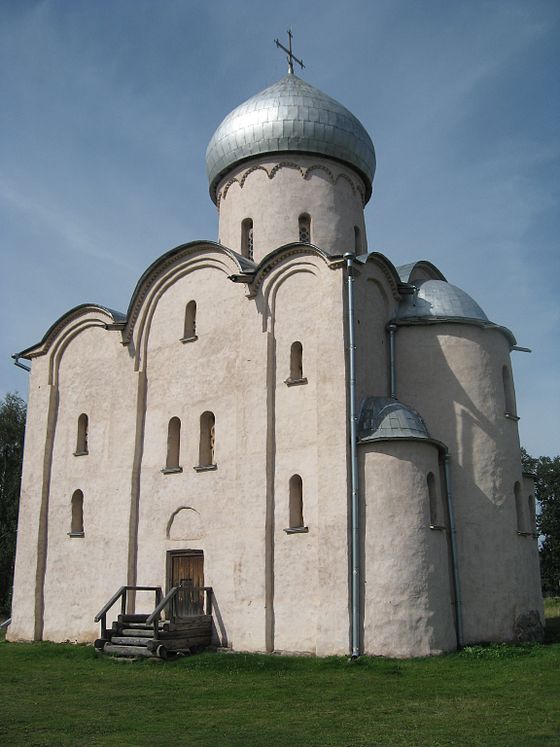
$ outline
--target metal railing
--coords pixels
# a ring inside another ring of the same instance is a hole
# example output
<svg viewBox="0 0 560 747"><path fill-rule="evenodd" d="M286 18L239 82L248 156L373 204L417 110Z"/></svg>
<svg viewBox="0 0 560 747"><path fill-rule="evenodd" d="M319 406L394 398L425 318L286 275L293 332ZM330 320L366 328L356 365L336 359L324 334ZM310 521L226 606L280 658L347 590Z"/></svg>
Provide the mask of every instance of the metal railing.
<svg viewBox="0 0 560 747"><path fill-rule="evenodd" d="M96 622L101 622L101 639L107 639L107 628L106 619L108 611L112 608L117 601L121 598L121 614L126 614L126 610L129 591L153 591L155 594L155 604L157 609L161 601L162 589L158 586L121 586L103 607L93 620Z"/></svg>

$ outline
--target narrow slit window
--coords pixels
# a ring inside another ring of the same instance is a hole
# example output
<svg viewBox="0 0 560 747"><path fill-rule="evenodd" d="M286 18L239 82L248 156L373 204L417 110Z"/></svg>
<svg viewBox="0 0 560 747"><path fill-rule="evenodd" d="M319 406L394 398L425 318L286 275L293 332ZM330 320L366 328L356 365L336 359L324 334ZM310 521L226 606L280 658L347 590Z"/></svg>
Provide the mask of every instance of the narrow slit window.
<svg viewBox="0 0 560 747"><path fill-rule="evenodd" d="M430 471L427 476L427 483L429 502L430 525L433 527L437 527L441 525L441 519L439 513L439 503L435 475Z"/></svg>
<svg viewBox="0 0 560 747"><path fill-rule="evenodd" d="M289 481L289 529L298 529L304 527L303 512L303 492L302 479L298 474L294 474Z"/></svg>
<svg viewBox="0 0 560 747"><path fill-rule="evenodd" d="M536 535L536 512L535 499L532 494L528 496L528 506L529 526L528 528L529 532Z"/></svg>
<svg viewBox="0 0 560 747"><path fill-rule="evenodd" d="M77 439L75 455L82 455L88 453L88 431L89 423L87 414L83 413L78 417L77 435Z"/></svg>
<svg viewBox="0 0 560 747"><path fill-rule="evenodd" d="M525 531L523 511L523 504L521 492L521 487L518 481L514 483L514 492L516 516L517 533L524 533Z"/></svg>
<svg viewBox="0 0 560 747"><path fill-rule="evenodd" d="M360 230L358 226L354 226L354 250L356 255L359 255L361 252L361 234Z"/></svg>
<svg viewBox="0 0 560 747"><path fill-rule="evenodd" d="M181 422L178 417L174 417L169 420L168 427L167 445L166 470L180 470L180 448L181 426Z"/></svg>
<svg viewBox="0 0 560 747"><path fill-rule="evenodd" d="M73 492L71 500L71 528L69 534L71 536L84 536L83 504L84 500L83 492L79 489Z"/></svg>
<svg viewBox="0 0 560 747"><path fill-rule="evenodd" d="M185 316L183 336L184 341L197 340L196 331L196 322L197 306L196 301L192 300L186 305L185 312Z"/></svg>
<svg viewBox="0 0 560 747"><path fill-rule="evenodd" d="M206 467L215 466L215 417L212 412L206 411L201 415L200 422L199 467Z"/></svg>
<svg viewBox="0 0 560 747"><path fill-rule="evenodd" d="M311 243L311 221L310 216L306 213L300 215L298 220L299 230L299 241L302 243Z"/></svg>
<svg viewBox="0 0 560 747"><path fill-rule="evenodd" d="M290 351L290 379L293 381L299 381L303 379L303 353L302 342L296 341L292 343Z"/></svg>
<svg viewBox="0 0 560 747"><path fill-rule="evenodd" d="M506 415L510 415L516 417L515 397L511 372L508 366L504 365L502 369L502 375L505 404L505 411Z"/></svg>
<svg viewBox="0 0 560 747"><path fill-rule="evenodd" d="M242 243L241 252L243 256L253 261L254 251L253 228L253 220L249 218L242 220Z"/></svg>

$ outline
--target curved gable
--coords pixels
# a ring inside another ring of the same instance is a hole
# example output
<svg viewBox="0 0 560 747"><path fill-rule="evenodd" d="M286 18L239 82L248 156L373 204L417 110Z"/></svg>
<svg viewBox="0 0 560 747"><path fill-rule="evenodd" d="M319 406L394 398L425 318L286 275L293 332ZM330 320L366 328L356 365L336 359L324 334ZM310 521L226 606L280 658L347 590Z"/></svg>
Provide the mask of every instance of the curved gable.
<svg viewBox="0 0 560 747"><path fill-rule="evenodd" d="M399 285L401 281L396 268L386 256L378 252L372 252L366 255L362 255L356 258L361 264L371 263L375 264L382 272L390 287L395 300L400 300Z"/></svg>
<svg viewBox="0 0 560 747"><path fill-rule="evenodd" d="M129 342L131 338L143 304L161 280L176 269L183 267L187 263L196 263L197 259L201 259L200 266L204 266L203 257L212 254L219 255L218 261L213 265L222 270L229 277L238 275L251 275L257 269L255 264L232 250L216 242L208 241L194 241L177 246L159 257L148 267L139 280L131 297L126 316L126 325L123 332L124 343Z"/></svg>
<svg viewBox="0 0 560 747"><path fill-rule="evenodd" d="M126 321L126 317L123 313L98 304L84 303L72 308L56 320L49 328L39 343L29 347L16 354L17 356L25 359L29 359L43 355L47 353L58 336L70 325L81 318L93 313L99 313L103 318L103 323L106 329L120 329Z"/></svg>
<svg viewBox="0 0 560 747"><path fill-rule="evenodd" d="M271 271L281 263L285 259L299 255L319 257L329 266L339 266L342 260L342 255L333 256L324 251L317 246L309 243L293 242L277 248L266 255L259 264L252 280L251 292L251 296L256 295L265 278L269 275Z"/></svg>
<svg viewBox="0 0 560 747"><path fill-rule="evenodd" d="M446 281L445 275L432 263L426 260L420 260L414 262L399 266L396 269L401 281L405 283L413 283L419 280L439 280Z"/></svg>

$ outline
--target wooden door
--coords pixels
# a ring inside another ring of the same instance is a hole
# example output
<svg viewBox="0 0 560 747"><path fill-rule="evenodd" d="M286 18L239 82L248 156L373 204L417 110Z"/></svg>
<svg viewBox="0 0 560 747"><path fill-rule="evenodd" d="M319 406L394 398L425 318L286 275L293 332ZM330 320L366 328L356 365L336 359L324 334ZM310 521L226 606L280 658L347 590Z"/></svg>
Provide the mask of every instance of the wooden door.
<svg viewBox="0 0 560 747"><path fill-rule="evenodd" d="M181 618L204 614L204 573L203 569L204 561L202 551L170 551L168 559L168 589L177 586L181 587L175 598L175 603L173 613L175 617Z"/></svg>

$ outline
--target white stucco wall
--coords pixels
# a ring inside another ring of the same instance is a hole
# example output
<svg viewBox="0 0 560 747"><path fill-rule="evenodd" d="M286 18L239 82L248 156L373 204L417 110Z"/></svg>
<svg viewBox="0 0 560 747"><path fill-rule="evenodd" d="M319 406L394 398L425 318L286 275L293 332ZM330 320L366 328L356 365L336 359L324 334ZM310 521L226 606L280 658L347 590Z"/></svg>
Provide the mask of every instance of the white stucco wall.
<svg viewBox="0 0 560 747"><path fill-rule="evenodd" d="M138 295L132 340L123 346L121 332L104 329L109 320L86 316L71 334L64 328L50 350L33 363L25 478L20 535L31 538L19 547L12 639L37 638L37 620L42 616L41 636L51 640L93 640L98 633L92 617L122 584L165 585L168 550L203 550L205 584L213 587L216 642L242 650L283 650L342 654L348 646L346 515L346 399L344 383L344 339L332 329L341 329L343 314L342 272L334 272L312 250L302 247L275 265L256 289L256 296L248 299L246 286L228 280L235 269L232 260L210 246L162 264ZM296 472L304 479L304 512L308 534L286 535L287 481ZM200 414L210 409L216 416L216 470L197 473ZM163 475L169 418L181 418L181 472ZM303 343L305 386L287 387L290 345L296 339ZM80 488L84 495L84 537L69 537L72 493ZM42 501L47 507L45 569L37 576L38 520ZM183 343L185 306L191 300L197 301L196 340ZM78 416L85 412L89 419L88 454L75 456ZM52 434L52 450L46 455L51 477L46 482L37 466L45 461L45 432ZM138 594L136 611L150 611L152 595ZM38 619L33 587L43 594ZM299 609L299 626L293 627L294 605ZM52 427L45 425L50 407ZM44 401L56 389L57 397Z"/></svg>
<svg viewBox="0 0 560 747"><path fill-rule="evenodd" d="M342 313L341 273L333 273L321 261L303 264L293 264L287 272L294 272L283 283L279 277L273 306L276 359L275 430L275 581L274 586L275 646L276 650L312 652L325 649L331 654L347 649L346 605L347 601L346 513L345 392L343 382L335 373L344 368L344 350L341 337L332 334L332 328L340 328ZM303 517L309 533L289 534L284 531L289 526L289 480L296 473L303 480ZM289 375L290 347L297 340L303 345L303 374L308 383L289 387L285 382ZM327 577L331 578L327 589L320 581ZM323 323L329 318L333 326Z"/></svg>
<svg viewBox="0 0 560 747"><path fill-rule="evenodd" d="M522 480L517 422L506 417L502 373L502 367L509 364L509 342L499 330L463 324L436 324L438 325L400 327L397 334L397 394L400 400L418 410L424 418L431 435L448 446L451 458L450 471L456 514L463 607L465 641L506 640L513 638L518 617L534 609L542 616L542 600L540 586L537 582L538 561L535 539L517 535L514 493L514 483Z"/></svg>
<svg viewBox="0 0 560 747"><path fill-rule="evenodd" d="M28 413L25 437L23 467L19 509L17 542L12 607L12 621L7 631L7 640L33 640L35 636L36 578L43 481L45 468L45 438L49 428L48 424L49 402L51 388L48 384L48 361L44 358L38 358L33 361L29 378L28 401Z"/></svg>
<svg viewBox="0 0 560 747"><path fill-rule="evenodd" d="M148 380L138 535L138 582L150 584L163 583L166 549L195 549L204 551L205 584L212 585L221 622L216 628L220 642L240 650L344 651L347 647L346 468L345 451L345 391L336 372L344 369L344 340L321 321L330 317L339 329L342 317L342 277L306 249L283 260L266 278L254 299L246 299L244 286L230 282L225 271L204 262L167 280L165 291L148 313L148 304L139 317L139 330L144 316L151 318L134 347L145 352L141 356ZM200 414L208 409L216 415L216 471L196 473ZM304 480L304 515L310 531L306 534L286 535L288 479L297 472ZM162 474L169 418L181 418L181 473ZM172 514L182 506L195 510L198 517L194 534L167 540L163 534ZM303 343L305 385L288 387L290 345L296 340ZM183 311L190 300L197 300L197 341L181 344ZM336 579L337 595L325 594L317 580L325 573ZM337 550L319 555L319 538L323 533ZM298 626L293 625L293 608L298 607ZM273 584L267 577L267 568L274 569ZM319 502L325 508L319 519Z"/></svg>
<svg viewBox="0 0 560 747"><path fill-rule="evenodd" d="M200 261L187 272L171 278L164 294L153 307L153 316L147 330L147 353L143 362L148 379L138 534L138 583L165 584L166 550L190 549L203 550L205 583L214 589L215 607L224 623L218 634L221 643L239 648L265 650L263 559L264 555L266 435L266 337L260 330L262 322L256 305L246 299L244 286L230 283L225 270ZM216 420L216 471L198 472L200 415L207 410L214 413ZM181 473L164 474L160 471L165 465L168 421L173 417L181 418ZM184 505L197 511L200 525L175 538L166 538L166 529L172 514ZM185 306L191 300L197 301L197 341L181 343Z"/></svg>
<svg viewBox="0 0 560 747"><path fill-rule="evenodd" d="M126 555L123 551L128 539L130 477L133 454L133 437L135 421L134 393L129 355L120 343L119 335L97 326L85 329L69 343L60 360L58 375L59 402L52 465L48 526L49 533L45 587L44 638L61 641L73 630L78 640L90 640L98 628L92 618L108 599L107 588L116 591L126 577ZM84 538L69 537L72 493L79 488L83 492ZM88 454L75 457L78 416L82 413L88 414Z"/></svg>
<svg viewBox="0 0 560 747"><path fill-rule="evenodd" d="M254 259L259 262L266 254L280 246L299 240L298 217L305 212L311 217L311 242L328 253L339 254L354 250L355 242L354 225L359 228L361 239L360 253L366 251L367 244L363 211L363 184L357 174L350 169L327 158L290 154L288 158L276 159L262 157L233 169L218 187L219 209L219 242L241 253L241 226L243 219L253 219Z"/></svg>
<svg viewBox="0 0 560 747"><path fill-rule="evenodd" d="M112 593L126 581L126 551L128 536L130 478L134 437L134 402L129 355L120 343L120 334L104 329L110 319L97 312L84 312L63 328L44 357L33 359L27 430L28 447L24 458L26 475L22 495L22 510L19 528L25 540L18 542L18 572L15 580L14 621L9 630L9 639L92 640L98 629L92 618ZM78 489L83 491L84 537L70 537L72 494ZM83 412L89 416L88 454L75 457L78 419ZM50 410L50 423L45 424Z"/></svg>
<svg viewBox="0 0 560 747"><path fill-rule="evenodd" d="M387 271L380 262L371 259L364 265L356 265L355 294L356 382L356 399L358 408L365 398L372 396L389 396L389 353L386 326L394 311L398 297L395 281L390 282Z"/></svg>
<svg viewBox="0 0 560 747"><path fill-rule="evenodd" d="M454 597L449 560L449 535L447 530L431 529L427 480L428 473L432 472L436 478L437 496L443 512L443 487L440 483L437 446L419 441L381 441L360 445L360 471L363 482L364 560L364 651L369 654L404 657L433 654L456 648Z"/></svg>
<svg viewBox="0 0 560 747"><path fill-rule="evenodd" d="M268 259L251 284L230 282L240 269L235 257L220 247L202 244L182 247L151 267L134 297L127 330L105 329L112 321L108 313L84 310L65 321L47 344L39 345L32 365L13 609L9 639L93 640L98 632L92 618L117 588L126 583L165 586L169 550L203 551L205 581L214 591L215 642L241 650L344 654L349 650L349 463L347 340L343 262L328 262L314 249L300 244ZM519 533L512 486L519 480L526 511L531 485L522 477L516 421L505 416L502 368L509 365L509 343L500 330L463 325L400 326L397 335L397 397L423 415L431 435L450 449L466 642L514 638L520 618L534 610L542 616L536 541L530 531ZM362 598L364 651L375 655L412 656L453 649L456 641L448 529L430 529L427 473L434 472L443 501L437 446L425 442L405 441L360 445L363 558ZM361 180L351 170L328 159L299 155L282 162L263 157L237 168L219 185L220 241L239 252L243 218L254 221L254 257L257 262L281 245L298 241L298 215L311 216L311 242L332 255L354 249L354 226L358 226L365 251ZM387 325L400 295L393 269L379 256L355 268L357 400L389 394ZM201 416L207 410L215 414L216 470L197 471ZM295 473L302 477L305 532L288 534L288 482ZM181 419L180 471L164 474L168 425L173 416ZM84 492L84 538L69 537L71 495L78 488ZM290 347L297 340L303 345L303 383L288 387ZM75 457L77 419L83 411L89 416L89 454ZM196 340L183 341L186 304L197 301ZM138 595L136 611L151 611L153 599Z"/></svg>

